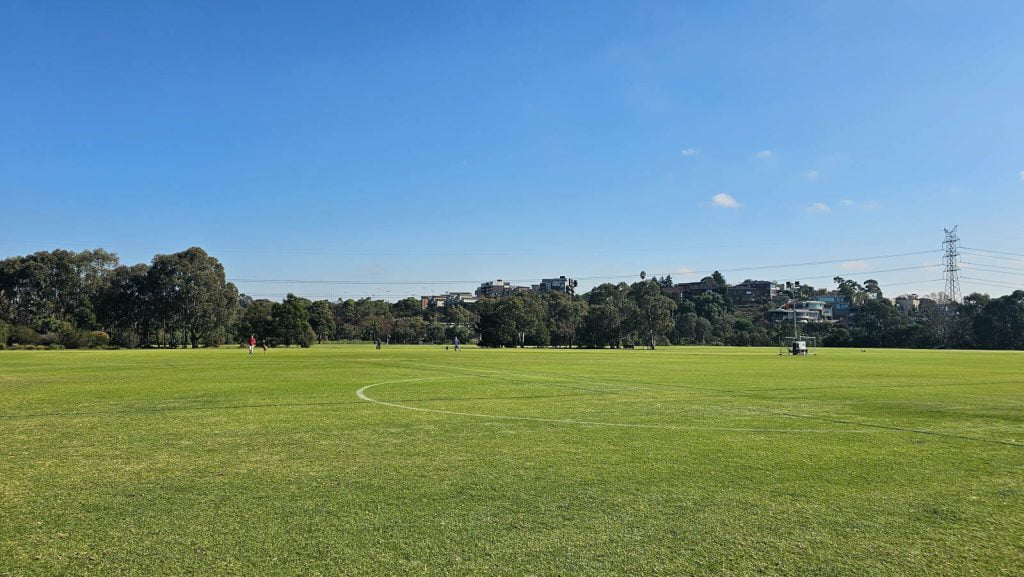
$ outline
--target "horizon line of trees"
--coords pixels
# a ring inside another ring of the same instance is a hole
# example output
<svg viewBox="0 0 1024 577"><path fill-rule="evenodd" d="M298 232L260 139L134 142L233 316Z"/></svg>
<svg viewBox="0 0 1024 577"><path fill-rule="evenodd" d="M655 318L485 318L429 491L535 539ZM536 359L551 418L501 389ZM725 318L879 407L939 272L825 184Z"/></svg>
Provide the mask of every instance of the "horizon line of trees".
<svg viewBox="0 0 1024 577"><path fill-rule="evenodd" d="M397 343L475 342L484 347L621 347L698 344L771 347L793 332L791 323L767 324L764 313L789 298L810 299L824 291L805 284L791 287L773 303L737 304L728 299L728 283L719 272L701 280L716 288L694 297L672 300L661 289L673 284L669 277L631 283L603 284L582 295L520 293L470 304L424 309L415 297L392 302L368 299L310 300L289 293L281 302L248 297L227 281L222 264L198 246L177 253L154 256L150 264L121 265L116 255L101 249L74 252L60 249L0 260L0 348L177 347L212 347L245 342L251 334L270 346L309 346L327 340L376 340ZM836 276L834 291L849 298L854 313L842 323L817 322L801 325L801 334L817 337L822 346L1009 349L1024 350L1024 289L996 298L974 292L952 307L926 300L914 311L905 312L883 298L879 283L871 278L862 283Z"/></svg>

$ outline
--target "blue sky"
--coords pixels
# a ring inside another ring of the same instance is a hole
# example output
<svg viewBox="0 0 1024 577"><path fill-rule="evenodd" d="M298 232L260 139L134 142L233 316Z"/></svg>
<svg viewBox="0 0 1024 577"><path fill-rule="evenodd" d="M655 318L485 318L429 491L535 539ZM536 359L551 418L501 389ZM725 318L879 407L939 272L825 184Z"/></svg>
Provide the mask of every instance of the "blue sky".
<svg viewBox="0 0 1024 577"><path fill-rule="evenodd" d="M0 1L0 257L56 248L108 248L128 264L198 245L222 260L231 279L350 281L358 284L237 282L244 293L276 299L288 291L316 298L374 295L390 298L472 288L482 280L576 276L584 289L606 280L629 280L642 270L690 281L717 267L733 282L750 277L828 285L832 275L878 279L888 294L942 290L942 270L919 267L938 263L944 227L958 226L967 254L962 290L1003 294L1024 283L1024 37L1020 2L505 2L425 3L46 2ZM829 263L745 271L747 267L822 261Z"/></svg>

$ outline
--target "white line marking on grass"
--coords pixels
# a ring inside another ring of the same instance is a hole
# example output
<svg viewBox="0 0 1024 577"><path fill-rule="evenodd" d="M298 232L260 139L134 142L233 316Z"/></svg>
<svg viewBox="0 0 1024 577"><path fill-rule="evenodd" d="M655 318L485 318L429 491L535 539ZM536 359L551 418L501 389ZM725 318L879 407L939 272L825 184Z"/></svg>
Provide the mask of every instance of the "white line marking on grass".
<svg viewBox="0 0 1024 577"><path fill-rule="evenodd" d="M365 392L371 388L383 385L434 380L453 377L438 376L406 379L380 382L366 385L356 391L356 395L363 400L380 405L407 410L467 417L552 423L574 425L683 430L696 430L775 433L873 433L878 432L873 430L839 429L791 429L687 426L659 424L637 424L565 419L559 419L523 416L486 414L417 407L379 400L368 396Z"/></svg>
<svg viewBox="0 0 1024 577"><path fill-rule="evenodd" d="M482 376L478 373L494 374L531 379L545 379L549 381L548 385L555 387L565 386L556 383L580 383L593 386L607 387L603 389L589 389L597 393L608 393L630 389L657 392L659 388L673 390L684 389L704 392L709 391L713 392L717 390L699 387L654 383L639 384L623 383L611 383L592 381L558 373L524 373L495 369L487 369L475 367L467 367L459 365L445 365L418 363L399 360L398 364L419 368L436 369L445 369L463 371L465 376Z"/></svg>

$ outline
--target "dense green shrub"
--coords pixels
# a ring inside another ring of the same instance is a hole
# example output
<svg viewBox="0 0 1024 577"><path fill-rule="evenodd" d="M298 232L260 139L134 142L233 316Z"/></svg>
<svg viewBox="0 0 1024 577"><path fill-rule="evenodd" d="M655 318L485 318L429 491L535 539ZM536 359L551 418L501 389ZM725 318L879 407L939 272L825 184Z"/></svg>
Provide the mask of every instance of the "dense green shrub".
<svg viewBox="0 0 1024 577"><path fill-rule="evenodd" d="M65 348L72 349L89 348L91 341L88 334L84 331L80 331L72 329L66 332L61 333L57 336L57 340L53 344L59 344ZM48 333L43 338L48 338L52 334Z"/></svg>
<svg viewBox="0 0 1024 577"><path fill-rule="evenodd" d="M302 335L302 339L299 343L302 348L310 348L316 340L316 334L312 327L307 323L305 327L304 333Z"/></svg>
<svg viewBox="0 0 1024 577"><path fill-rule="evenodd" d="M227 334L223 327L217 327L203 335L203 346L216 348L226 343Z"/></svg>
<svg viewBox="0 0 1024 577"><path fill-rule="evenodd" d="M30 327L20 325L14 327L9 338L10 342L15 345L34 345L38 343L40 339L40 335Z"/></svg>
<svg viewBox="0 0 1024 577"><path fill-rule="evenodd" d="M117 347L126 348L137 348L141 341L140 336L133 331L127 330L112 330L110 333L110 343Z"/></svg>
<svg viewBox="0 0 1024 577"><path fill-rule="evenodd" d="M69 322L50 317L48 317L39 320L39 321L34 328L41 334L46 334L50 333L59 335L64 334L68 334L74 330L74 326Z"/></svg>
<svg viewBox="0 0 1024 577"><path fill-rule="evenodd" d="M54 333L43 333L38 336L35 344L45 348L51 345L56 344L60 342L60 338L58 334Z"/></svg>
<svg viewBox="0 0 1024 577"><path fill-rule="evenodd" d="M110 342L110 337L106 332L100 331L91 331L87 333L90 342L89 346L93 348L105 348L109 346Z"/></svg>

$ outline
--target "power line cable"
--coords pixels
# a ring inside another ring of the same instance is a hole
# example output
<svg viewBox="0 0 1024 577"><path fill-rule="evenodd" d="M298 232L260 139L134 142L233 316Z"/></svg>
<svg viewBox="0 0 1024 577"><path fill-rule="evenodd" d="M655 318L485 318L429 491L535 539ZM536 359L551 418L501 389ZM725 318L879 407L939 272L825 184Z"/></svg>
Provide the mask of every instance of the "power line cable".
<svg viewBox="0 0 1024 577"><path fill-rule="evenodd" d="M881 287L885 288L893 286L900 286L912 284L920 284L932 282L940 282L946 280L942 278L932 279L916 281L911 281L896 283L886 283Z"/></svg>
<svg viewBox="0 0 1024 577"><path fill-rule="evenodd" d="M386 293L362 294L354 294L348 293L325 295L318 295L300 294L290 291L283 293L242 293L247 296L257 298L266 298L277 297L287 294L291 294L312 300L327 300L357 298L397 299L410 298L420 299L421 295L415 294L390 294ZM896 283L880 283L884 287L901 286L913 284L922 284L941 281L945 279L924 279L920 280L908 281ZM938 267L940 265L926 265L917 267L907 267L882 271L874 271L871 276L878 276L874 273L896 272L907 270ZM834 278L831 276L825 277L810 277L806 280L814 280L820 278Z"/></svg>
<svg viewBox="0 0 1024 577"><path fill-rule="evenodd" d="M1024 258L1019 258L1007 256L1002 256L994 254L985 254L974 251L969 252L962 252L961 254L972 256L995 259L1003 260L1016 261L1024 261Z"/></svg>
<svg viewBox="0 0 1024 577"><path fill-rule="evenodd" d="M937 264L931 264L918 266L897 268L871 271L859 271L865 276L874 276L880 273L898 272L900 271L926 269L935 269L941 267L941 265L936 263ZM821 275L823 276L811 277L806 277L802 280L832 279L839 275Z"/></svg>
<svg viewBox="0 0 1024 577"><path fill-rule="evenodd" d="M998 269L1004 269L1012 271L1024 272L1024 268L1018 267L1010 267L990 264L988 263L973 263L964 261L963 264L974 266L979 266Z"/></svg>
<svg viewBox="0 0 1024 577"><path fill-rule="evenodd" d="M1010 255L1020 257L1024 257L1024 254L1012 252L991 250L992 249L986 249L967 247L961 247L965 250L968 250L985 252L997 254Z"/></svg>
<svg viewBox="0 0 1024 577"><path fill-rule="evenodd" d="M1017 276L1024 276L1024 272L1011 272L1004 270L996 270L989 268L972 265L968 270L976 271L987 272L998 274L1010 275ZM970 264L969 262L964 264ZM1002 268L1008 268L1007 266Z"/></svg>
<svg viewBox="0 0 1024 577"><path fill-rule="evenodd" d="M232 278L228 281L238 283L289 284L341 284L364 285L419 285L442 284L463 284L484 282L494 279L478 280L467 279L453 280L378 281L362 280L329 280ZM795 268L806 266L816 266L854 261L877 260L936 253L942 250L927 250L902 253L846 258L833 260L731 268L724 268L694 271L674 274L708 274L715 272L735 272ZM578 280L603 280L636 278L636 273L626 275L577 276L572 278ZM510 282L533 282L538 279L504 279ZM921 267L911 267L890 270L909 270L915 268L926 268L934 265L926 265ZM653 273L652 276L668 276L674 273Z"/></svg>
<svg viewBox="0 0 1024 577"><path fill-rule="evenodd" d="M1007 282L1003 281L999 281L990 279L985 279L974 277L961 277L965 279L977 281L983 283L987 283L991 286L999 286L1003 288L1008 288L1020 290L1024 290L1024 287Z"/></svg>

